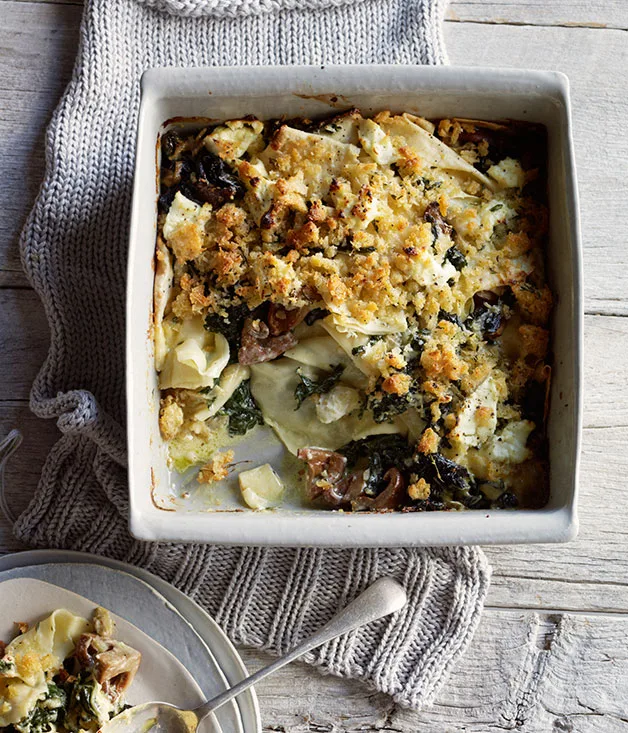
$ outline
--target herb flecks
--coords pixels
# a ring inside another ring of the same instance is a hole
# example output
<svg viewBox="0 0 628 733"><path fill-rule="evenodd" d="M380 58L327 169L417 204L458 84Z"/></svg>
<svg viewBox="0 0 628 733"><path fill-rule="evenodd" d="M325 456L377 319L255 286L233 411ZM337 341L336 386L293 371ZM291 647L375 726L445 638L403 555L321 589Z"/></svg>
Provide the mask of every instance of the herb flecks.
<svg viewBox="0 0 628 733"><path fill-rule="evenodd" d="M412 405L410 393L400 395L392 393L378 392L376 396L369 397L368 406L372 413L375 423L391 422L397 416L407 411Z"/></svg>

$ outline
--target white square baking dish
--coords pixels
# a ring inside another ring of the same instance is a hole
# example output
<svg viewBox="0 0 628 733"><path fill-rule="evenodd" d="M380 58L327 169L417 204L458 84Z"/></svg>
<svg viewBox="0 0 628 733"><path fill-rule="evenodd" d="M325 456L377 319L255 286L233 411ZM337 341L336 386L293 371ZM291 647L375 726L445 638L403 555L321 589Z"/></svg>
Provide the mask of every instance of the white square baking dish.
<svg viewBox="0 0 628 733"><path fill-rule="evenodd" d="M230 544L355 547L560 542L573 538L577 532L576 508L581 417L582 320L581 250L578 205L567 77L551 72L443 67L379 66L255 67L149 70L143 75L129 248L126 346L130 509L130 530L137 539ZM369 114L385 109L413 112L429 118L452 116L493 120L508 118L545 124L548 133L550 228L548 271L556 302L552 325L554 361L550 412L548 426L550 449L550 500L544 509L380 514L335 512L305 508L296 502L272 511L253 512L226 493L222 501L204 504L181 498L181 486L170 474L158 425L159 397L151 334L156 220L158 137L166 121L179 117L230 119L252 114L260 118L327 115L354 106Z"/></svg>

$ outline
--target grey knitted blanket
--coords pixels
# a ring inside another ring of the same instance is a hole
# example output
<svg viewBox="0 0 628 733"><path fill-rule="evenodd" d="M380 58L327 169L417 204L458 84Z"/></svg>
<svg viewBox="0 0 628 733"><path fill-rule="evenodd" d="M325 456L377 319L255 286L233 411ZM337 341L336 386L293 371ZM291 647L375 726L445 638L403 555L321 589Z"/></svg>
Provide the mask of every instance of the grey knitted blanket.
<svg viewBox="0 0 628 733"><path fill-rule="evenodd" d="M333 642L310 655L309 662L330 673L361 679L404 705L418 708L430 701L474 633L487 590L490 569L478 549L392 550L294 550L141 543L132 539L127 530L123 363L126 250L140 75L147 67L169 65L181 66L308 63L441 63L445 59L441 31L445 0L87 0L74 75L51 121L46 140L47 175L21 239L24 268L45 306L52 335L49 355L32 389L31 407L39 417L56 418L63 435L48 457L34 501L15 524L15 536L31 545L90 551L134 563L160 575L201 603L225 629L234 642L282 653L321 624L371 580L385 573L404 583L411 601L402 612Z"/></svg>

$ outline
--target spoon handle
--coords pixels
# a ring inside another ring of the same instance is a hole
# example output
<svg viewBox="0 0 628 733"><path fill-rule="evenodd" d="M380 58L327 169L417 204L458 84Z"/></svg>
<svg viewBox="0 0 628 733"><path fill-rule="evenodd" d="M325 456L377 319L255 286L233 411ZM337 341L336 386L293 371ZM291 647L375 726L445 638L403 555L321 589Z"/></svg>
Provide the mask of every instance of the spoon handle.
<svg viewBox="0 0 628 733"><path fill-rule="evenodd" d="M208 714L240 694L269 675L313 649L340 635L350 632L359 627L402 609L406 602L406 594L401 585L391 578L383 577L376 581L314 634L284 656L250 676L233 687L200 706L194 711L200 721Z"/></svg>

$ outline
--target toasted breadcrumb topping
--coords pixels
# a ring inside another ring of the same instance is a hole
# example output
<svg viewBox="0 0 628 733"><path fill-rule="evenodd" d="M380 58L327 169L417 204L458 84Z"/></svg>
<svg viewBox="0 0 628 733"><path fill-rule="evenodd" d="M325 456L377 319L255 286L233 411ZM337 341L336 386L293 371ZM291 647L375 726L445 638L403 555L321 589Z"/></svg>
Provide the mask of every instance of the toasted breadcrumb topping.
<svg viewBox="0 0 628 733"><path fill-rule="evenodd" d="M189 323L201 323L208 330L227 334L230 362L250 365L286 356L320 371L309 376L300 371L302 399L319 404L321 391L333 389L329 372L342 366L341 385L358 390L359 397L336 404L324 419L361 420L366 410L372 423L404 434L419 456L438 455L467 471L480 486L493 481L503 490L530 490L516 475L522 465L536 463L535 475L548 475L543 438L550 370L548 366L552 294L545 278L543 251L549 230L544 184L544 136L534 126L461 119L442 119L436 124L414 115L383 111L369 119L354 109L327 121L230 120L185 137L176 134L161 146L164 152L158 256L161 305L164 279L169 279L169 295L154 339L164 346L158 368L172 375L175 351L182 390L172 376L162 397L159 424L164 440L181 443L186 434L200 441L211 431L211 421L230 412L224 398L219 411L211 408L223 385L209 376L209 359ZM310 338L306 326L320 339L330 336L344 352L342 364L317 362L314 355L295 357L294 347ZM412 501L433 503L444 489L428 479L408 480L406 492ZM228 453L216 453L198 474L200 483L219 481L227 476ZM195 382L185 378L191 368L202 373L203 390L187 388ZM323 475L311 483L321 490L336 490ZM453 503L470 502L468 490ZM267 421L276 429L277 416Z"/></svg>
<svg viewBox="0 0 628 733"><path fill-rule="evenodd" d="M223 452L218 451L212 456L211 460L200 469L197 479L200 484L208 484L221 481L229 475L230 465L234 457L234 450L228 450Z"/></svg>

